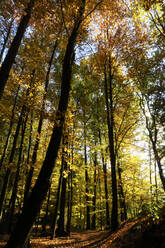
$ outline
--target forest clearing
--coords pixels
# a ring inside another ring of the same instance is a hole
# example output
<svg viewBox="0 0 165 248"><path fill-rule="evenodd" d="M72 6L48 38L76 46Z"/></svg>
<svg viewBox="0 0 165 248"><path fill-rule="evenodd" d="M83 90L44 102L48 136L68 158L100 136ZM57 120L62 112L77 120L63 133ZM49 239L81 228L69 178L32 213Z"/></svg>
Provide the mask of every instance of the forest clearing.
<svg viewBox="0 0 165 248"><path fill-rule="evenodd" d="M165 248L165 243L165 140L165 24L165 0L5 0L1 0L0 5L0 247L9 248L69 247L152 248Z"/></svg>

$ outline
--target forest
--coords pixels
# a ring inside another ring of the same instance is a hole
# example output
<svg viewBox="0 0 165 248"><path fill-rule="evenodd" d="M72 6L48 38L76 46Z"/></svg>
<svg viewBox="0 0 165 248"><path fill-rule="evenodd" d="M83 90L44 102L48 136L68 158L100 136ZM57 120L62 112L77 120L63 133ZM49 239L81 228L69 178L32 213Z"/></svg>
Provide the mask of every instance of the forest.
<svg viewBox="0 0 165 248"><path fill-rule="evenodd" d="M165 248L165 86L165 0L0 0L0 7L0 247L11 248L95 247L126 248Z"/></svg>

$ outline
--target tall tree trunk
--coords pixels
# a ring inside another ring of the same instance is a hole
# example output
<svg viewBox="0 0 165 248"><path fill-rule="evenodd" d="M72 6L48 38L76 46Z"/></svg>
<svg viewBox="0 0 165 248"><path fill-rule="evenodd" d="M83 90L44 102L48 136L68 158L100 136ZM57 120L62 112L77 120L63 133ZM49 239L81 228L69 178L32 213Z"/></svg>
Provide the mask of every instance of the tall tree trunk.
<svg viewBox="0 0 165 248"><path fill-rule="evenodd" d="M100 199L99 204L100 202L99 206L100 204L99 208L100 212L100 226L102 231L103 225L103 219L102 204L102 194L101 185L101 181L100 176L98 177L98 181L99 191ZM98 168L98 174L99 176L101 172L100 173L100 168Z"/></svg>
<svg viewBox="0 0 165 248"><path fill-rule="evenodd" d="M64 164L65 163L61 162L61 167L59 180L58 185L56 200L55 207L54 215L53 216L53 220L51 228L52 232L51 237L51 239L54 239L55 237L55 233L57 221L57 217L58 213L60 200L60 196L62 181L63 174ZM63 158L62 159L63 161Z"/></svg>
<svg viewBox="0 0 165 248"><path fill-rule="evenodd" d="M153 193L152 178L152 158L151 149L151 145L149 141L148 145L149 151L149 171L150 185L150 192L151 206L153 205Z"/></svg>
<svg viewBox="0 0 165 248"><path fill-rule="evenodd" d="M23 16L18 27L17 32L13 40L6 56L2 64L0 71L0 101L7 81L8 79L11 68L15 60L16 55L17 55L20 44L25 32L29 21L31 16L31 12L34 5L34 1L36 0L30 0L27 7L24 12Z"/></svg>
<svg viewBox="0 0 165 248"><path fill-rule="evenodd" d="M33 124L33 112L32 110L31 115L30 127L29 134L29 141L27 155L27 159L26 163L28 166L30 158L30 154L32 142L32 138Z"/></svg>
<svg viewBox="0 0 165 248"><path fill-rule="evenodd" d="M14 156L16 150L16 146L19 134L20 129L22 122L24 116L26 111L26 107L27 106L23 105L22 109L17 125L13 141L12 149L10 154L9 161L9 166L6 171L4 184L3 185L2 192L0 197L0 201L2 206L1 207L1 211L2 209L2 208L5 197L8 183L11 171L11 163L13 162Z"/></svg>
<svg viewBox="0 0 165 248"><path fill-rule="evenodd" d="M31 166L29 172L29 176L27 176L26 193L26 195L28 195L30 190L32 178L33 176L34 166L36 162L37 158L38 149L39 147L40 139L42 128L44 117L45 105L47 93L48 89L49 81L50 72L54 56L56 48L57 48L58 42L56 39L52 52L51 57L52 58L50 58L47 72L45 82L44 96L43 97L42 106L40 114L40 117L38 125L36 138L34 147L32 157Z"/></svg>
<svg viewBox="0 0 165 248"><path fill-rule="evenodd" d="M18 189L18 183L20 175L20 169L22 156L23 146L24 139L26 127L27 119L28 119L28 115L27 113L25 119L23 124L22 122L22 128L21 141L19 151L19 155L17 164L17 168L14 182L12 194L9 205L9 222L8 229L10 233L12 230L13 225L11 224L13 224L13 220L15 205Z"/></svg>
<svg viewBox="0 0 165 248"><path fill-rule="evenodd" d="M10 168L8 168L5 175L3 184L1 193L0 198L0 218L1 216L1 215L3 207L5 197L8 183L8 181L10 173Z"/></svg>
<svg viewBox="0 0 165 248"><path fill-rule="evenodd" d="M110 221L109 208L108 197L108 193L107 178L107 165L105 161L103 152L101 149L101 154L103 167L104 179L104 186L105 192L106 208L106 222L108 228L110 225ZM101 138L101 133L99 129L99 135L100 145L102 145Z"/></svg>
<svg viewBox="0 0 165 248"><path fill-rule="evenodd" d="M50 196L51 192L51 184L48 191L47 203L46 206L46 210L45 215L43 219L42 228L42 233L45 234L46 230L46 226L48 217L49 209Z"/></svg>
<svg viewBox="0 0 165 248"><path fill-rule="evenodd" d="M68 171L67 170L67 163L66 158L67 153L65 152L64 151L65 148L63 148L62 155L62 161L64 170L63 175L62 181L62 185L60 199L60 214L58 222L58 228L56 230L56 236L59 237L66 236L65 227L65 215L66 199L66 191L67 181L67 177L64 176L64 172Z"/></svg>
<svg viewBox="0 0 165 248"><path fill-rule="evenodd" d="M125 195L123 189L122 179L121 174L122 170L121 170L119 162L117 163L117 167L119 182L119 186L118 184L119 188L119 198L120 202L121 214L121 221L123 221L127 219L127 211L125 199Z"/></svg>
<svg viewBox="0 0 165 248"><path fill-rule="evenodd" d="M1 168L3 164L3 163L6 153L10 137L11 134L14 121L15 110L17 102L18 95L20 87L20 85L17 89L16 95L15 97L14 104L12 109L12 113L11 117L10 124L7 137L6 140L3 152L0 162L0 170L1 172Z"/></svg>
<svg viewBox="0 0 165 248"><path fill-rule="evenodd" d="M70 170L70 175L69 179L71 180L68 180L68 211L67 220L66 231L68 234L69 236L70 232L71 225L72 209L73 193L73 179L72 181L73 177L73 172L74 171Z"/></svg>
<svg viewBox="0 0 165 248"><path fill-rule="evenodd" d="M74 49L79 29L82 19L85 7L85 0L82 0L82 4L78 12L78 17L77 21L74 26L70 36L68 40L67 46L63 62L62 75L61 94L58 108L55 119L55 122L52 135L49 144L45 159L35 185L30 196L27 201L23 209L22 213L14 230L5 248L22 248L24 244L28 238L31 229L37 215L41 207L43 201L49 188L50 180L58 153L59 148L60 146L63 129L63 126L67 109L71 84L71 80L72 68L74 53Z"/></svg>
<svg viewBox="0 0 165 248"><path fill-rule="evenodd" d="M92 200L93 204L93 210L92 221L91 225L92 229L94 229L95 231L96 227L96 176L97 162L97 154L95 151L94 166L94 195Z"/></svg>
<svg viewBox="0 0 165 248"><path fill-rule="evenodd" d="M90 212L89 199L90 201L89 196L89 179L87 165L87 152L86 137L86 126L85 115L85 111L83 111L84 119L84 154L85 170L85 184L86 200L86 228L87 230L90 229Z"/></svg>
<svg viewBox="0 0 165 248"><path fill-rule="evenodd" d="M158 189L157 176L156 162L155 160L154 166L154 170L155 174L154 172L155 176L155 194L156 198L155 196L157 204L158 202Z"/></svg>
<svg viewBox="0 0 165 248"><path fill-rule="evenodd" d="M17 125L16 130L14 136L12 147L12 148L9 159L9 167L7 169L5 176L5 181L3 185L3 191L2 189L3 194L1 194L0 199L2 206L5 198L8 182L10 176L11 170L11 165L13 161L16 149L17 142L21 126L26 113L28 112L28 109L26 105L23 105L21 111ZM34 70L32 73L32 76L30 84L30 88L28 88L26 92L26 96L28 96L29 95L33 80L34 74Z"/></svg>
<svg viewBox="0 0 165 248"><path fill-rule="evenodd" d="M155 158L155 160L157 164L159 172L159 174L161 181L164 191L165 191L165 176L164 176L162 167L161 160L159 156L156 144L156 141L154 141L151 131L149 129L149 135L151 142Z"/></svg>
<svg viewBox="0 0 165 248"><path fill-rule="evenodd" d="M109 144L109 148L111 165L111 169L112 189L112 205L111 222L111 226L112 230L116 230L118 226L118 210L117 193L117 189L116 170L116 158L114 150L114 137L113 131L114 133L113 106L112 87L112 79L111 66L110 57L108 62L108 69L107 67L106 63L105 66L104 71L105 81L104 79L105 85L105 94L106 102L107 118L108 132ZM107 68L108 70L109 78L109 80L107 80ZM108 95L108 83L109 81L109 98Z"/></svg>
<svg viewBox="0 0 165 248"><path fill-rule="evenodd" d="M150 113L151 115L151 119L152 125L150 125L149 119L147 115L146 116L146 112L143 101L143 96L140 100L140 102L141 108L145 117L146 123L146 127L148 131L149 135L149 138L151 142L154 155L155 159L156 162L158 167L160 179L161 179L162 186L164 191L165 191L165 175L164 177L161 161L161 157L160 159L159 153L157 147L157 140L158 130L156 126L155 116L154 115ZM147 103L148 109L149 113L150 112L150 108Z"/></svg>
<svg viewBox="0 0 165 248"><path fill-rule="evenodd" d="M69 194L68 207L68 216L66 230L69 235L70 233L71 223L72 213L73 197L73 171L74 170L70 169L70 190ZM72 142L72 146L71 161L72 166L74 163L74 149L73 140Z"/></svg>

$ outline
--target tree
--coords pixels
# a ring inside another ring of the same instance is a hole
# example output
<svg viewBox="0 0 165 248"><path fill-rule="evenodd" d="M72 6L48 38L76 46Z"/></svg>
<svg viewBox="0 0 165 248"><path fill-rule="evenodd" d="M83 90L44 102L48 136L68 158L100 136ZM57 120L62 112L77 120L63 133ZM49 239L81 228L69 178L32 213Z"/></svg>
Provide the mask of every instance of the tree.
<svg viewBox="0 0 165 248"><path fill-rule="evenodd" d="M35 0L30 0L27 7L24 12L23 16L18 27L17 32L10 47L6 56L0 69L0 79L1 77L0 86L0 99L1 99L6 83L8 79L11 68L13 64L19 48L22 39L27 27L29 21L31 16L31 12L34 5Z"/></svg>

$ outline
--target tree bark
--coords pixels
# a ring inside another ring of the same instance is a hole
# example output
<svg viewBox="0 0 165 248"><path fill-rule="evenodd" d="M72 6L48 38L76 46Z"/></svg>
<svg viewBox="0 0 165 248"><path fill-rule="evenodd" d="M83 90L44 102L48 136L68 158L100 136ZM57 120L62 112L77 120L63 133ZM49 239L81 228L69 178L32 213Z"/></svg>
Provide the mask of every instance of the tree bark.
<svg viewBox="0 0 165 248"><path fill-rule="evenodd" d="M0 101L6 84L6 83L8 79L11 68L15 60L16 55L17 55L20 44L25 32L31 16L31 12L34 5L34 1L36 0L30 0L27 7L24 12L23 16L18 27L17 32L10 47L6 56L2 64L0 71Z"/></svg>
<svg viewBox="0 0 165 248"><path fill-rule="evenodd" d="M55 122L52 135L49 144L44 162L38 177L35 185L30 196L27 200L21 215L15 228L5 248L22 248L28 238L31 229L37 215L40 209L49 187L51 177L60 146L63 129L63 126L67 109L69 99L69 95L71 84L71 80L72 68L74 53L74 49L79 29L82 19L85 7L85 0L82 0L82 4L78 12L78 18L69 37L65 54L63 63L62 74L61 94L59 104L55 118Z"/></svg>

